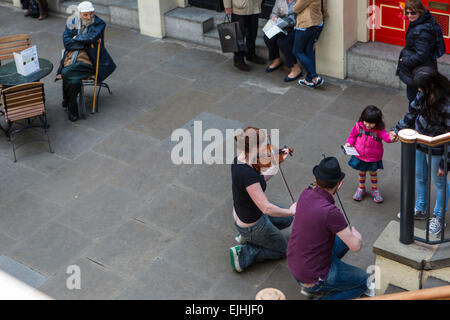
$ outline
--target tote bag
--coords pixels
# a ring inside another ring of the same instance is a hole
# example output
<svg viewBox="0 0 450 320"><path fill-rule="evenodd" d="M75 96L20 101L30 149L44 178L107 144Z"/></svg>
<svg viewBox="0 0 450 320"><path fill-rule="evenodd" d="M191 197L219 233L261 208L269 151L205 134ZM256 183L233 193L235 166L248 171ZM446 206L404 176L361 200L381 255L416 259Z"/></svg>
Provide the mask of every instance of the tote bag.
<svg viewBox="0 0 450 320"><path fill-rule="evenodd" d="M244 42L244 38L239 26L239 22L231 22L229 15L226 15L223 23L217 25L221 47L223 53L232 52L237 52L241 49Z"/></svg>

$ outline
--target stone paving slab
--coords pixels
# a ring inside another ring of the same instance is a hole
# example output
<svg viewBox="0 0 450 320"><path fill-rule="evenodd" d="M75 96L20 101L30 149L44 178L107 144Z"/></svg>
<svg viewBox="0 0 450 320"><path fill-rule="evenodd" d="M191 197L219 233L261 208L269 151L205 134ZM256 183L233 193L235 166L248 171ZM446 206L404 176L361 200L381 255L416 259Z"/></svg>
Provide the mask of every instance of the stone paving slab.
<svg viewBox="0 0 450 320"><path fill-rule="evenodd" d="M347 254L343 261L365 269L376 261L371 247L389 222L395 218L399 208L400 144L385 145L385 168L380 174L380 187L386 202L376 205L369 196L360 203L351 199L357 184L357 172L347 166L348 157L339 150L365 106L373 103L383 110L387 127L394 125L407 109L406 92L357 82L326 77L323 87L313 90L282 82L288 70L282 69L270 74L264 73L265 66L252 65L252 72L244 73L232 67L232 55L185 42L147 37L133 30L112 26L106 28L106 45L119 68L106 80L113 91L113 96L102 89L99 112L75 123L68 122L66 113L61 107L61 83L53 81L60 58L65 20L52 16L44 21L24 18L21 10L2 5L0 12L0 36L19 33L31 33L32 44L37 44L39 55L52 61L55 70L44 80L50 126L49 133L56 153L50 154L44 143L29 144L19 150L18 162L13 164L11 147L6 139L0 139L0 255L5 255L49 278L39 289L56 299L254 299L257 292L265 287L278 287L292 300L305 300L289 271L285 259L258 264L239 274L230 267L228 248L235 245L235 230L231 215L232 205L230 165L174 165L170 158L173 143L169 140L173 130L184 127L191 131L194 120L202 120L204 128L233 129L250 125L280 130L280 144L295 148L295 153L282 166L295 198L312 182L312 167L320 161L322 153L337 156L347 177L339 195L352 223L364 236L364 245L360 252ZM268 182L267 195L270 201L285 206L291 202L279 174ZM79 265L81 273L82 290L69 290L66 285L69 265ZM87 91L87 104L92 104L92 88ZM34 135L26 133L22 139L30 139ZM282 232L288 238L290 228Z"/></svg>

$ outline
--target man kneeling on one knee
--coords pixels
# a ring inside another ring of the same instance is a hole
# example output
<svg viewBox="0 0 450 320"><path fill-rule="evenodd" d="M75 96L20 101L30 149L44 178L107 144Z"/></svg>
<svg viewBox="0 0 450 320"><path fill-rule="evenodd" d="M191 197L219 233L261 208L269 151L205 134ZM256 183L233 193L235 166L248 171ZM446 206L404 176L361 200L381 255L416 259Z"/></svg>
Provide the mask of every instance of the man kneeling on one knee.
<svg viewBox="0 0 450 320"><path fill-rule="evenodd" d="M339 300L356 298L362 295L367 289L367 280L369 275L363 270L340 261L349 250L356 252L362 248L362 236L354 227L350 229L341 211L335 206L334 195L342 185L345 175L341 170L337 158L329 157L322 160L319 165L314 167L313 172L317 184L315 188L307 188L301 194L297 203L296 213L288 245L287 255L288 265L292 274L304 291L313 295L328 299Z"/></svg>
<svg viewBox="0 0 450 320"><path fill-rule="evenodd" d="M86 79L95 74L97 60L98 42L100 39L100 51L98 71L98 82L103 81L115 70L116 66L104 46L103 39L106 25L104 21L95 15L95 10L91 2L87 1L83 1L78 5L78 9L80 16L80 22L77 26L76 19L72 20L72 25L67 24L63 36L65 51L59 68L57 73L62 76L63 82L63 107L68 108L68 116L70 121L76 121L79 117L78 112L77 97L81 89L82 80Z"/></svg>

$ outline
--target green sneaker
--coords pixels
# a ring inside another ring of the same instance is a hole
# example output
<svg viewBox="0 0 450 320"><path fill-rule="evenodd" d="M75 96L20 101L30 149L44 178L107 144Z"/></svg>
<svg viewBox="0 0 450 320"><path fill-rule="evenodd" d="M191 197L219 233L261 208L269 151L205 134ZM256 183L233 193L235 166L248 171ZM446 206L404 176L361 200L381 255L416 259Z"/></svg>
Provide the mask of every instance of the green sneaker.
<svg viewBox="0 0 450 320"><path fill-rule="evenodd" d="M240 245L236 245L238 246L232 247L229 250L231 261L231 265L236 272L241 272L243 271L239 263L239 255L241 250L241 246Z"/></svg>

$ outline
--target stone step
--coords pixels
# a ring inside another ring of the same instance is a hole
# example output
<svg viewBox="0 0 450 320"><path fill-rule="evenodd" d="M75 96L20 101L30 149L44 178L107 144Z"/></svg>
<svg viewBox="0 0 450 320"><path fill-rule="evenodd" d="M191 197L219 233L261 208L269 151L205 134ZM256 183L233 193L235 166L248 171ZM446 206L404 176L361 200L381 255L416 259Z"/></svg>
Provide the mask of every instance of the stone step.
<svg viewBox="0 0 450 320"><path fill-rule="evenodd" d="M165 23L166 35L167 37L199 44L214 48L220 50L221 46L217 29L217 25L224 22L225 14L221 12L205 9L193 7L189 7L185 8L177 8L172 10L165 14ZM260 27L258 33L258 37L256 41L256 48L257 54L267 58L267 48L262 37L262 27L267 21L261 18L259 22Z"/></svg>
<svg viewBox="0 0 450 320"><path fill-rule="evenodd" d="M97 15L107 23L139 30L139 20L137 0L92 0ZM61 1L58 7L55 8L58 13L65 14L67 15L67 9L73 5L77 6L80 1Z"/></svg>
<svg viewBox="0 0 450 320"><path fill-rule="evenodd" d="M430 276L424 285L424 289L437 287L446 286L450 285L450 283L434 277Z"/></svg>
<svg viewBox="0 0 450 320"><path fill-rule="evenodd" d="M395 74L399 55L403 47L377 42L373 42L363 43L359 42L349 49L347 56L347 76L352 79L369 82L376 84L404 90L405 86ZM438 60L438 68L441 73L445 75L450 75L450 55L446 54Z"/></svg>

